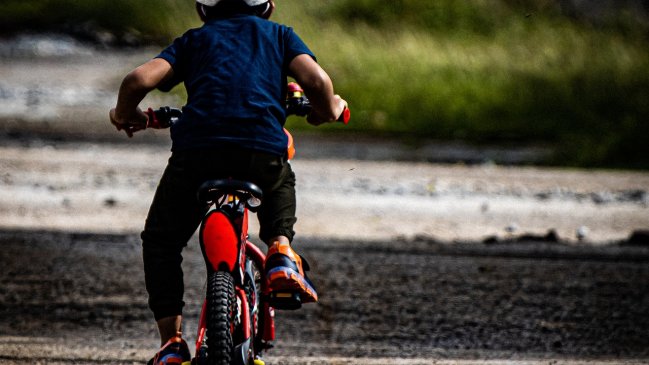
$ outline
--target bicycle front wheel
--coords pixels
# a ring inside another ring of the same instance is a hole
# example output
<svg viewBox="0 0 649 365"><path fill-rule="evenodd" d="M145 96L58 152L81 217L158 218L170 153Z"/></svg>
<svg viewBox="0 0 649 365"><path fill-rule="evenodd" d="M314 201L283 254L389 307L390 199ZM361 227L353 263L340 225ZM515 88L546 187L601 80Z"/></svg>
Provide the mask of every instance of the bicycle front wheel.
<svg viewBox="0 0 649 365"><path fill-rule="evenodd" d="M227 365L231 364L233 353L233 333L235 317L236 302L234 286L234 280L230 272L223 271L209 273L208 280L207 293L207 337L206 341L207 347L207 364L212 365Z"/></svg>

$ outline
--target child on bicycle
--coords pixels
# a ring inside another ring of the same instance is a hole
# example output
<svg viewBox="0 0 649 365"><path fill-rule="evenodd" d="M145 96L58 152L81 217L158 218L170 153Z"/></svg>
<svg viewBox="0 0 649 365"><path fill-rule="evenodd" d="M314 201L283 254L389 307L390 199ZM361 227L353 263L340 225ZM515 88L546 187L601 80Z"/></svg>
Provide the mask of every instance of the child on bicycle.
<svg viewBox="0 0 649 365"><path fill-rule="evenodd" d="M333 92L333 86L328 74L315 62L315 56L291 28L268 20L275 7L273 0L196 0L196 9L204 25L185 33L153 59L136 68L125 77L120 87L116 107L110 111L110 120L119 129L125 129L129 135L146 127L148 118L137 106L152 89L167 91L183 81L189 95L181 119L171 127L172 153L155 194L142 234L145 281L150 305L160 333L162 348L153 359L155 364L190 361L187 345L180 337L183 302L182 250L199 225L207 208L196 200L196 191L203 181L218 178L232 178L251 181L261 187L264 193L264 202L258 213L260 224L260 238L269 246L265 270L271 274L270 290L297 290L305 303L318 301L316 291L305 276L301 258L291 248L296 220L295 176L287 159L287 137L284 132L287 76L291 76L301 85L312 104L312 111L306 121L314 125L335 121L346 107L346 102Z"/></svg>

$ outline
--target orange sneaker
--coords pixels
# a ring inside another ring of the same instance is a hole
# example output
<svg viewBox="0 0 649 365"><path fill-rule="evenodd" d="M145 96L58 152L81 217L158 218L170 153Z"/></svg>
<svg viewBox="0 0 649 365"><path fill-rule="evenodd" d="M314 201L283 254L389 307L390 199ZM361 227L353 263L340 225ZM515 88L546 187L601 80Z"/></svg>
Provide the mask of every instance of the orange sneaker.
<svg viewBox="0 0 649 365"><path fill-rule="evenodd" d="M148 365L191 365L191 357L187 343L181 338L180 333L178 335L170 339L159 351L154 357L148 361Z"/></svg>
<svg viewBox="0 0 649 365"><path fill-rule="evenodd" d="M266 276L271 294L271 305L278 309L299 309L302 303L317 302L318 296L314 287L310 280L306 277L305 270L309 270L308 263L293 250L290 245L291 244L275 242L268 250L265 266Z"/></svg>

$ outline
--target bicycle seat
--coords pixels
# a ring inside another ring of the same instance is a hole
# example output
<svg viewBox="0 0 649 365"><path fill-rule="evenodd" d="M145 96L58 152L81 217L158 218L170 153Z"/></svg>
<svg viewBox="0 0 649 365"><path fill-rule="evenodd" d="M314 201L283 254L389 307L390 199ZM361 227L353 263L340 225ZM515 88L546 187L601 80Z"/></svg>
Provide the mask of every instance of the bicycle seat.
<svg viewBox="0 0 649 365"><path fill-rule="evenodd" d="M240 200L245 201L248 208L253 211L261 205L261 200L263 196L262 190L256 185L251 182L229 179L206 180L199 188L197 193L199 201L207 203L215 202L225 195L230 194L238 197Z"/></svg>

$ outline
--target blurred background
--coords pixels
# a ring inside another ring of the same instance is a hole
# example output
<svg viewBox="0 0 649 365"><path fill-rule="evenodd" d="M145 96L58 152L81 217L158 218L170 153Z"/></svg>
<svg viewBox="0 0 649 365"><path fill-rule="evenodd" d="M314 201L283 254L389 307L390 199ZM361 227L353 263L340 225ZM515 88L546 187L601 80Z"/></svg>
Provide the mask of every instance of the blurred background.
<svg viewBox="0 0 649 365"><path fill-rule="evenodd" d="M533 159L533 163L567 166L649 169L649 0L484 0L468 1L374 0L326 0L317 1L277 0L277 10L272 20L292 26L317 55L320 63L332 76L337 90L353 107L353 122L345 131L387 137L415 147L424 140L457 141L479 146L492 145L535 148L545 152ZM90 98L89 105L111 105L122 74L143 60L142 49L149 58L186 29L200 25L190 0L33 0L3 0L0 4L0 59L32 59L35 53L51 57L67 56L70 61L96 51L141 55L131 58L97 60L97 67L116 74L109 84L85 89L78 95L68 92L67 99ZM6 67L0 82L0 117L4 117L5 131L29 118L29 98L47 99L46 91L17 90L19 86L10 84L12 69ZM305 127L303 121L291 120L288 125L295 131ZM180 86L174 93L181 104L184 91ZM336 126L318 131L336 134ZM16 102L27 105L17 110Z"/></svg>
<svg viewBox="0 0 649 365"><path fill-rule="evenodd" d="M281 364L456 364L480 357L488 363L524 364L570 363L639 364L649 358L649 228L649 0L275 0L278 8L272 20L292 26L316 54L353 110L351 124L311 128L300 117L288 120L299 150L292 164L298 177L298 248L309 258L322 303L293 314L280 314L277 347L270 355ZM156 347L156 331L145 301L139 233L169 153L169 131L146 130L129 139L109 125L108 116L124 74L148 59L189 28L201 26L191 0L0 0L0 268L0 363L131 363L146 361ZM196 318L204 288L202 257L195 239L184 252L189 318ZM152 92L141 106L183 105L186 92L180 85L170 93Z"/></svg>

